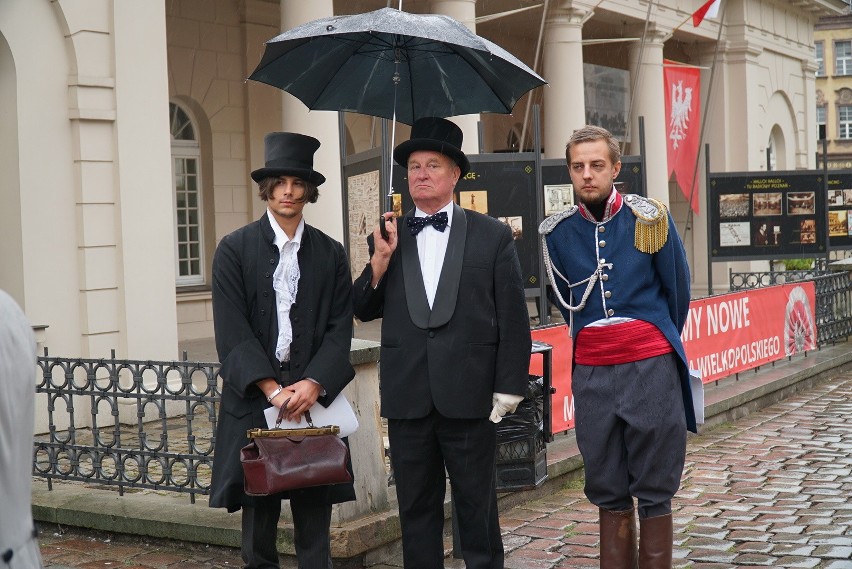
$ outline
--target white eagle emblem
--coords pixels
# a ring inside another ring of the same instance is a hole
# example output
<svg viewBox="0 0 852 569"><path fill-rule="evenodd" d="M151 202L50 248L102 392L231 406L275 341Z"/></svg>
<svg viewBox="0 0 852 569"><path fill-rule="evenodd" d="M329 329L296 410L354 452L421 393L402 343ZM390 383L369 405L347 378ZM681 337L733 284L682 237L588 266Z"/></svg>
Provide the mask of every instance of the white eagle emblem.
<svg viewBox="0 0 852 569"><path fill-rule="evenodd" d="M671 139L674 150L678 148L680 142L686 138L686 132L689 127L689 115L691 110L692 96L693 89L690 87L683 89L683 80L672 84L671 110L670 123L671 130L669 137Z"/></svg>

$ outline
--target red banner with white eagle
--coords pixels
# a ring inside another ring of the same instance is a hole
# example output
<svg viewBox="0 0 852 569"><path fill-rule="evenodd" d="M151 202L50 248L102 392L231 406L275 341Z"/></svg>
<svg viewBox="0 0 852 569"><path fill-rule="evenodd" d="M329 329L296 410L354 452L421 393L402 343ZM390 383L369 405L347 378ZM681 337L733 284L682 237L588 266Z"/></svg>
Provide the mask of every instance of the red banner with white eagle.
<svg viewBox="0 0 852 569"><path fill-rule="evenodd" d="M699 210L698 185L695 180L696 166L700 141L700 68L680 65L666 60L663 71L665 98L665 108L667 120L666 134L667 140L668 177L674 172L679 186L696 214Z"/></svg>

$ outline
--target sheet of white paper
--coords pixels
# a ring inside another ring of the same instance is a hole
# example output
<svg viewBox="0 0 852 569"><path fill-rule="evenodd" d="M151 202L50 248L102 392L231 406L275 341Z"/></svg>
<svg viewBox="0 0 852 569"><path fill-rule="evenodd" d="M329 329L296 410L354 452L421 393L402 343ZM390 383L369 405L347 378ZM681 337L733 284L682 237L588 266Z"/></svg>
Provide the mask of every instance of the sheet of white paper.
<svg viewBox="0 0 852 569"><path fill-rule="evenodd" d="M701 376L701 372L698 370L690 370L690 385L697 424L702 424L705 422L704 403L704 388Z"/></svg>
<svg viewBox="0 0 852 569"><path fill-rule="evenodd" d="M340 427L339 437L345 437L356 431L359 425L351 405L343 394L339 394L327 408L318 403L313 406L310 410L313 425L317 427L335 425ZM264 411L268 428L275 428L278 411L277 407L271 406ZM283 420L279 428L305 428L309 426L303 415L300 422Z"/></svg>

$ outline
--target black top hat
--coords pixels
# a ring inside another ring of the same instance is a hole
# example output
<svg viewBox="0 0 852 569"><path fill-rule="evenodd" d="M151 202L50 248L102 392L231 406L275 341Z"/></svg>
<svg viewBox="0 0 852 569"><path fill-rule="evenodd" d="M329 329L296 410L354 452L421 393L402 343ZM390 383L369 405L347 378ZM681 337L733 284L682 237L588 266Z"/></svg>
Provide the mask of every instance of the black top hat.
<svg viewBox="0 0 852 569"><path fill-rule="evenodd" d="M258 182L267 177L275 177L287 175L297 177L319 186L325 181L325 177L313 169L313 157L320 144L318 140L312 137L296 133L284 132L272 132L265 135L265 167L256 170L251 173L252 179Z"/></svg>
<svg viewBox="0 0 852 569"><path fill-rule="evenodd" d="M463 138L462 130L454 123L442 118L427 117L416 120L412 127L410 139L397 146L393 154L394 160L400 165L407 168L407 161L411 153L420 150L429 150L439 152L452 158L459 167L463 176L469 171L470 167L469 161L461 149Z"/></svg>

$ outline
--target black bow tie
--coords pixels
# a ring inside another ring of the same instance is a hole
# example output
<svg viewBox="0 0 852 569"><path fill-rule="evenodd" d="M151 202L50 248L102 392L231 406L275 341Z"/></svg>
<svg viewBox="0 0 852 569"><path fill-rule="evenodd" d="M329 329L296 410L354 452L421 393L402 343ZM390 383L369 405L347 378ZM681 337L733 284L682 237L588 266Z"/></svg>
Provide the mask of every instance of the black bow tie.
<svg viewBox="0 0 852 569"><path fill-rule="evenodd" d="M407 225L412 236L416 236L426 225L431 225L438 231L443 232L448 225L448 217L447 212L443 211L424 217L407 217Z"/></svg>

